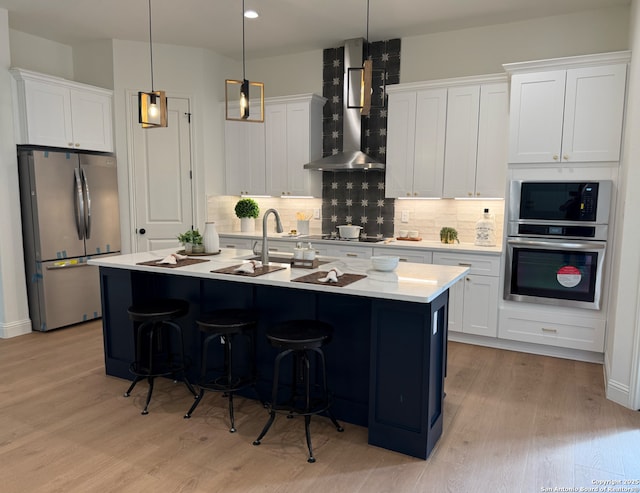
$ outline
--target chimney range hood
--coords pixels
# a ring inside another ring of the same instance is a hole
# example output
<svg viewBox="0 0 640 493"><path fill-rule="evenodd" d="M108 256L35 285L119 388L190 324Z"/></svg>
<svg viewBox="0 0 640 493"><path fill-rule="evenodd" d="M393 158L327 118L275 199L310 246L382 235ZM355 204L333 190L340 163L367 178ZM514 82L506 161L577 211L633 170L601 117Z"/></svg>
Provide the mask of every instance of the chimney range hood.
<svg viewBox="0 0 640 493"><path fill-rule="evenodd" d="M343 151L311 162L304 165L304 169L327 171L374 170L385 170L385 164L369 156L360 150L361 144L361 114L359 108L348 108L347 95L343 93ZM362 66L363 52L363 38L359 38L345 41L344 57L345 77L346 77L348 67ZM350 85L352 91L358 90L354 83ZM354 99L359 99L359 95L353 95ZM345 81L344 87L346 92L347 85Z"/></svg>

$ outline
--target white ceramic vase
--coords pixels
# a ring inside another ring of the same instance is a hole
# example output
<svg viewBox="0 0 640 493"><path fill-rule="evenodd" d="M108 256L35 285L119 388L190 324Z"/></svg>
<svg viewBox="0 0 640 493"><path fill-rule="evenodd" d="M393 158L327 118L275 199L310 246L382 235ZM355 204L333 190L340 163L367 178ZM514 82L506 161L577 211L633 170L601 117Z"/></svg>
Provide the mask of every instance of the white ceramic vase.
<svg viewBox="0 0 640 493"><path fill-rule="evenodd" d="M219 235L216 227L214 222L206 222L203 236L204 250L207 253L217 253L220 249Z"/></svg>
<svg viewBox="0 0 640 493"><path fill-rule="evenodd" d="M240 218L241 224L241 232L246 232L250 233L255 231L255 219L253 218Z"/></svg>

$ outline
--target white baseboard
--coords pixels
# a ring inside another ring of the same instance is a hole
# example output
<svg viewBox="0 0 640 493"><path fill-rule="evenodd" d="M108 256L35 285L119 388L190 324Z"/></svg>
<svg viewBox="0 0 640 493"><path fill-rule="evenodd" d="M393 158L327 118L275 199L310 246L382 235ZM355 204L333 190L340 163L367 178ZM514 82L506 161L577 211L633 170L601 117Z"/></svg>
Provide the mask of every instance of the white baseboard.
<svg viewBox="0 0 640 493"><path fill-rule="evenodd" d="M23 335L27 334L32 332L32 327L30 319L7 323L0 323L0 339L6 339Z"/></svg>
<svg viewBox="0 0 640 493"><path fill-rule="evenodd" d="M606 398L623 406L631 409L630 396L630 391L629 386L620 383L614 380L606 379Z"/></svg>

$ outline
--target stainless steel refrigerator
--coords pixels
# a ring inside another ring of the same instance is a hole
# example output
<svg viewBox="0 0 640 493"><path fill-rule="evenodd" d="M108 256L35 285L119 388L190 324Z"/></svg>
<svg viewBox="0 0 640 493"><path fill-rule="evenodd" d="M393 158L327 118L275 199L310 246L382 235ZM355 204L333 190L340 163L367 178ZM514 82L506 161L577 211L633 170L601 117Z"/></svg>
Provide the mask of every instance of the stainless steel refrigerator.
<svg viewBox="0 0 640 493"><path fill-rule="evenodd" d="M45 331L101 317L101 304L98 267L86 264L91 256L118 254L121 248L116 168L116 158L110 155L18 146L18 155L24 252L30 314L33 330Z"/></svg>

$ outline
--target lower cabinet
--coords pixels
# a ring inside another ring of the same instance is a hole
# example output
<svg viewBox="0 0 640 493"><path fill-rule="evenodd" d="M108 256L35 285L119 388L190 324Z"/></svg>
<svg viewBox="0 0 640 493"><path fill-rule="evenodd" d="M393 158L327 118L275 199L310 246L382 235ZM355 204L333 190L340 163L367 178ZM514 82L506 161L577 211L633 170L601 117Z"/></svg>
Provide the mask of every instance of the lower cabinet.
<svg viewBox="0 0 640 493"><path fill-rule="evenodd" d="M452 265L470 267L470 271L464 279L456 284L450 289L448 326L449 330L471 334L497 338L499 287L500 257L483 255L434 252L433 257L433 263L440 265Z"/></svg>
<svg viewBox="0 0 640 493"><path fill-rule="evenodd" d="M373 247L373 255L376 256L382 255L389 256L398 256L400 262L406 262L432 264L433 252L421 250L412 251L403 249L385 248L377 248Z"/></svg>
<svg viewBox="0 0 640 493"><path fill-rule="evenodd" d="M565 310L561 308L549 307L541 308L539 304L534 307L503 307L500 312L500 325L499 338L587 351L604 352L604 347L606 320L600 317L577 314L575 310Z"/></svg>
<svg viewBox="0 0 640 493"><path fill-rule="evenodd" d="M221 248L247 249L251 249L253 244L254 240L243 238L237 238L232 236L228 236L220 235L220 244Z"/></svg>

